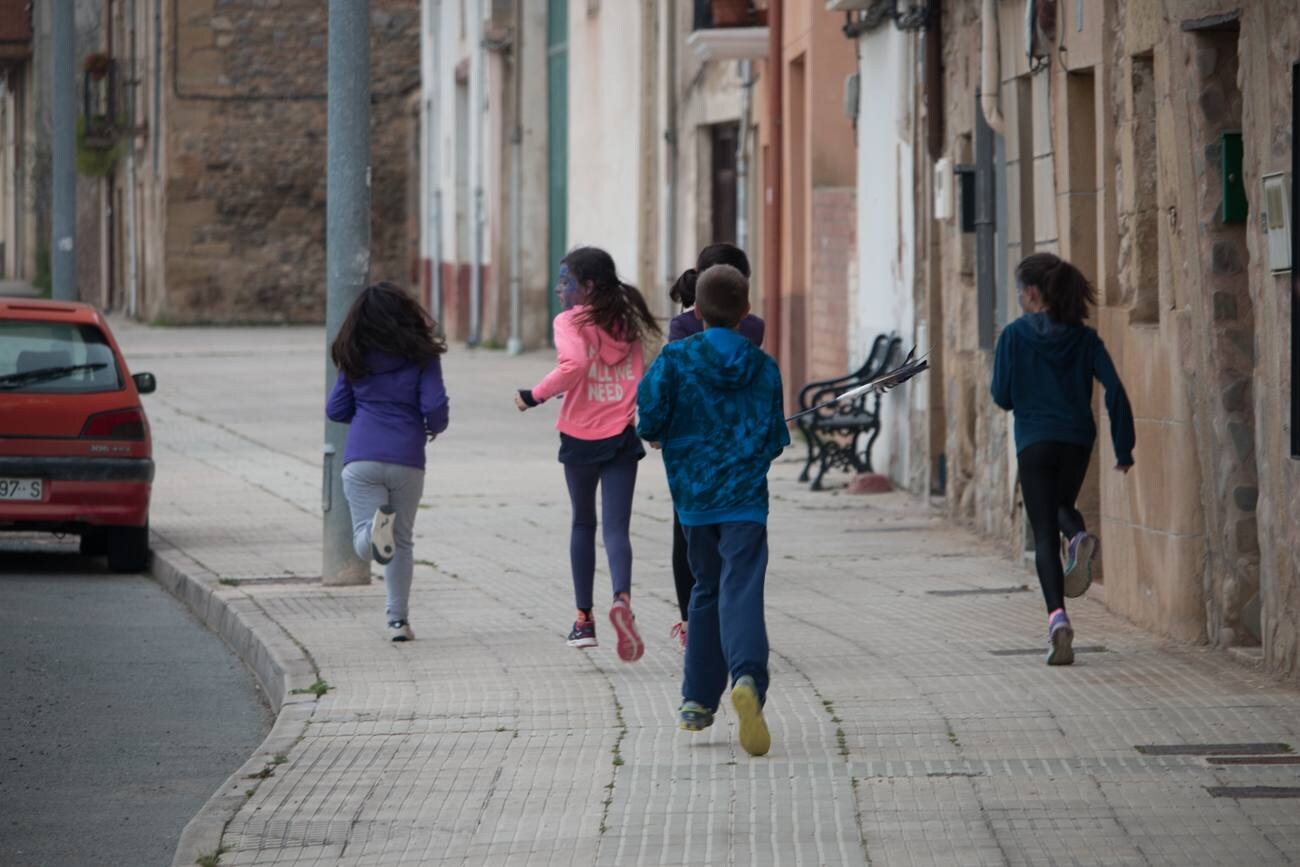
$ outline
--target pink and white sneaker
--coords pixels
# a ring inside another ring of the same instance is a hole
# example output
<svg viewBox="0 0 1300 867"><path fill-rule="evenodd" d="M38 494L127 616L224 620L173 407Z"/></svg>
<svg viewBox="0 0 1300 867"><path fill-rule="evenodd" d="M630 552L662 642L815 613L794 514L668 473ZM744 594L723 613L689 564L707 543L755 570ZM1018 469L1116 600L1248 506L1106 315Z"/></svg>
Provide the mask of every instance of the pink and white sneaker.
<svg viewBox="0 0 1300 867"><path fill-rule="evenodd" d="M629 663L639 660L644 652L644 645L635 625L635 619L628 601L620 598L615 600L609 611L609 617L617 636L617 652L620 659Z"/></svg>
<svg viewBox="0 0 1300 867"><path fill-rule="evenodd" d="M682 653L685 653L687 640L687 628L685 620L673 625L670 630L670 636L675 642Z"/></svg>

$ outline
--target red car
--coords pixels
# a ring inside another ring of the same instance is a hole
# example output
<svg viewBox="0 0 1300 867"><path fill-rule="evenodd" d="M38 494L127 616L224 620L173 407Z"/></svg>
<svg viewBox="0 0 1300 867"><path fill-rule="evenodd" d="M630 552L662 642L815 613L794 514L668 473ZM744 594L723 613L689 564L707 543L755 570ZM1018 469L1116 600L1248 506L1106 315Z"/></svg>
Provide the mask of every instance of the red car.
<svg viewBox="0 0 1300 867"><path fill-rule="evenodd" d="M147 568L149 555L148 516L154 468L149 425L139 397L156 389L154 377L146 372L131 376L104 318L91 306L82 304L0 297L0 530L79 534L83 555L107 555L110 570L133 573Z"/></svg>

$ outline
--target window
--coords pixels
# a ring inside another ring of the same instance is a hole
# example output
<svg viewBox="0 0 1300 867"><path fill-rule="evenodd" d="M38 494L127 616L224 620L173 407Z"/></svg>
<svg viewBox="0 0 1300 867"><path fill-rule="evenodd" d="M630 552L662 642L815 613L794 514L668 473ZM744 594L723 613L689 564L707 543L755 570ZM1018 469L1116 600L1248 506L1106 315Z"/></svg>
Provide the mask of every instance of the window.
<svg viewBox="0 0 1300 867"><path fill-rule="evenodd" d="M45 322L0 320L0 392L13 392L55 394L83 394L121 390L124 384L112 350L102 333L95 326Z"/></svg>

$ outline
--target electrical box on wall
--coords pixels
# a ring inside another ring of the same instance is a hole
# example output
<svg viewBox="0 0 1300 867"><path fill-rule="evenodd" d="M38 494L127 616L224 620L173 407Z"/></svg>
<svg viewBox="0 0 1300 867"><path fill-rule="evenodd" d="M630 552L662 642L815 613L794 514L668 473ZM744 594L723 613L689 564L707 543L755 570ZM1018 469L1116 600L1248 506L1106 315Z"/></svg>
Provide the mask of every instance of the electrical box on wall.
<svg viewBox="0 0 1300 867"><path fill-rule="evenodd" d="M1224 224L1245 222L1248 215L1248 201L1246 195L1243 174L1243 153L1242 136L1240 131L1225 131L1220 134L1220 144L1222 195L1221 219Z"/></svg>
<svg viewBox="0 0 1300 867"><path fill-rule="evenodd" d="M1286 272L1292 269L1290 183L1285 173L1275 173L1262 176L1263 200L1261 217L1267 240L1269 267L1272 272Z"/></svg>
<svg viewBox="0 0 1300 867"><path fill-rule="evenodd" d="M945 157L936 161L933 170L933 189L934 193L933 212L934 218L938 220L947 220L953 217L953 188L954 180L951 162Z"/></svg>

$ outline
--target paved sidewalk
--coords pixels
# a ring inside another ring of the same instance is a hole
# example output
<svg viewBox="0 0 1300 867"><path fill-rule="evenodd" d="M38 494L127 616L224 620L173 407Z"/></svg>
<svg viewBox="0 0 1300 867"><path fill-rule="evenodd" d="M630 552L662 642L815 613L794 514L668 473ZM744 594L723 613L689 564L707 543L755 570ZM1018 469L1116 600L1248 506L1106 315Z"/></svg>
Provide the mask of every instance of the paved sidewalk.
<svg viewBox="0 0 1300 867"><path fill-rule="evenodd" d="M264 779L242 780L223 839L222 865L611 864L1282 864L1300 861L1300 799L1214 797L1210 786L1300 787L1300 764L1212 765L1197 755L1143 755L1143 744L1300 743L1300 693L1203 648L1161 643L1085 599L1072 607L1080 644L1101 646L1068 669L1047 669L1040 655L1045 618L1037 592L1018 589L1033 578L982 543L901 496L863 497L806 491L793 453L774 468L768 607L774 681L767 714L775 742L770 756L753 760L738 749L731 714L695 737L675 729L681 659L667 635L676 615L669 564L670 508L658 455L643 461L633 522L636 611L649 649L637 665L620 664L605 620L599 649L582 653L564 646L573 611L567 561L567 508L550 406L520 417L510 397L546 369L549 357L454 350L444 361L453 410L450 430L431 447L425 499L419 518L412 622L420 640L401 646L383 640L383 585L329 590L318 584L323 381L322 334L316 329L154 330L123 326L119 335L134 369L156 372L160 391L147 399L159 463L152 523L166 557L228 580L212 588L218 598L258 611L253 627L274 645L302 648L331 690L318 700L295 696L279 727L284 755Z"/></svg>

